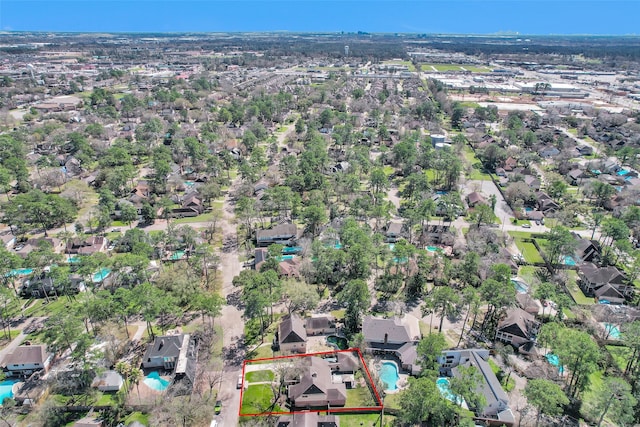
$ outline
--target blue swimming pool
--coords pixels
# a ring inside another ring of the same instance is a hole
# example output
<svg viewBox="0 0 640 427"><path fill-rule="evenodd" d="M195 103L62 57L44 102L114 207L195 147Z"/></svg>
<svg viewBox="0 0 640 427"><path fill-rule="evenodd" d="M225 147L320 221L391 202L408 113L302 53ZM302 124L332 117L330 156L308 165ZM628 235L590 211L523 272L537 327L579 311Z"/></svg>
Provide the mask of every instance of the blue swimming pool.
<svg viewBox="0 0 640 427"><path fill-rule="evenodd" d="M22 268L18 269L14 269L5 274L5 277L9 277L20 276L29 275L33 273L33 269L29 268Z"/></svg>
<svg viewBox="0 0 640 427"><path fill-rule="evenodd" d="M292 247L285 247L282 249L282 253L285 254L294 254L298 253L302 251L302 247L294 246Z"/></svg>
<svg viewBox="0 0 640 427"><path fill-rule="evenodd" d="M442 396L448 400L454 403L459 404L464 401L462 398L454 394L450 389L450 383L448 378L444 377L440 377L436 380L436 384Z"/></svg>
<svg viewBox="0 0 640 427"><path fill-rule="evenodd" d="M558 370L560 374L562 374L564 370L563 366L560 365L560 361L558 356L552 353L548 353L545 357L549 363L553 366L558 367Z"/></svg>
<svg viewBox="0 0 640 427"><path fill-rule="evenodd" d="M13 388L14 384L18 382L18 380L11 379L9 380L5 380L1 382L0 383L0 403L4 401L5 398L13 398L14 394L13 393Z"/></svg>
<svg viewBox="0 0 640 427"><path fill-rule="evenodd" d="M379 370L379 375L381 380L385 386L385 390L397 390L398 388L397 383L400 378L397 365L393 362L389 362L385 361L384 363L383 361Z"/></svg>
<svg viewBox="0 0 640 427"><path fill-rule="evenodd" d="M527 284L517 279L511 279L511 281L514 285L516 289L517 292L520 293L524 294L528 292L529 288Z"/></svg>
<svg viewBox="0 0 640 427"><path fill-rule="evenodd" d="M565 255L563 261L564 265L571 266L575 266L577 263L573 256L567 255Z"/></svg>
<svg viewBox="0 0 640 427"><path fill-rule="evenodd" d="M619 329L616 325L609 323L604 323L604 326L609 338L612 339L620 339L621 337L621 333Z"/></svg>
<svg viewBox="0 0 640 427"><path fill-rule="evenodd" d="M171 256L170 259L176 261L174 260L179 260L183 258L184 257L186 253L182 250L177 250L179 251L175 251Z"/></svg>
<svg viewBox="0 0 640 427"><path fill-rule="evenodd" d="M111 272L112 271L108 268L102 268L97 272L93 275L92 279L93 283L99 283L103 281L106 277L108 277Z"/></svg>
<svg viewBox="0 0 640 427"><path fill-rule="evenodd" d="M296 255L284 255L279 258L282 260L290 260L296 257L294 256Z"/></svg>
<svg viewBox="0 0 640 427"><path fill-rule="evenodd" d="M434 252L438 250L438 248L433 246L428 246L427 245L426 250L430 252Z"/></svg>
<svg viewBox="0 0 640 427"><path fill-rule="evenodd" d="M615 173L617 174L615 175L622 176L629 174L630 171L625 169L621 169Z"/></svg>
<svg viewBox="0 0 640 427"><path fill-rule="evenodd" d="M168 387L171 382L161 377L157 371L153 371L146 376L143 381L145 385L154 390L159 391L165 391Z"/></svg>

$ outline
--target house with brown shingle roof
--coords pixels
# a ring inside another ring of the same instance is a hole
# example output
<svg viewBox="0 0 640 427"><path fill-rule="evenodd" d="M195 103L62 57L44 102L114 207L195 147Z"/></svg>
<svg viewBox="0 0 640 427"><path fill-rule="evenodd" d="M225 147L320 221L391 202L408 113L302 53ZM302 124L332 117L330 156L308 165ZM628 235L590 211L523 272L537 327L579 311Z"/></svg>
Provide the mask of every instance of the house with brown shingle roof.
<svg viewBox="0 0 640 427"><path fill-rule="evenodd" d="M347 394L345 384L333 382L331 369L328 361L318 357L308 357L304 359L305 366L299 382L288 387L288 398L291 404L292 408L311 408L345 406Z"/></svg>
<svg viewBox="0 0 640 427"><path fill-rule="evenodd" d="M579 286L587 296L595 296L599 298L596 294L603 287L608 285L616 289L617 293L625 298L631 298L635 291L633 285L628 283L626 276L614 266L602 267L598 267L592 263L588 262L582 264L577 271L580 277ZM602 299L612 302L614 301L608 299L602 295ZM617 297L617 295L613 294L611 296Z"/></svg>
<svg viewBox="0 0 640 427"><path fill-rule="evenodd" d="M48 352L45 345L22 345L17 347L14 351L6 356L2 362L3 368L7 377L26 377L35 372L48 369L53 358L53 354Z"/></svg>
<svg viewBox="0 0 640 427"><path fill-rule="evenodd" d="M410 315L406 315L402 318L395 317L387 319L370 316L364 318L363 323L362 331L365 343L363 351L373 354L389 355L394 356L400 361L403 369L415 374L420 372L421 368L417 362L418 358L416 349L421 336L418 319Z"/></svg>
<svg viewBox="0 0 640 427"><path fill-rule="evenodd" d="M534 341L540 328L540 324L533 315L520 308L513 308L507 309L506 317L498 323L495 339L511 345L517 348L523 345Z"/></svg>
<svg viewBox="0 0 640 427"><path fill-rule="evenodd" d="M278 328L276 339L280 349L284 353L306 353L306 347L307 335L304 323L300 317L297 314L294 313L284 316Z"/></svg>

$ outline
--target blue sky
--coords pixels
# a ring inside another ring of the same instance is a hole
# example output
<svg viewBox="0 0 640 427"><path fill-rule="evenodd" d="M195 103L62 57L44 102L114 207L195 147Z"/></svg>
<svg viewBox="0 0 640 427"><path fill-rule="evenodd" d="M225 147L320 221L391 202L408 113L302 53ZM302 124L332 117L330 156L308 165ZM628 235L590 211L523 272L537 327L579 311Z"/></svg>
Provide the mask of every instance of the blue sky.
<svg viewBox="0 0 640 427"><path fill-rule="evenodd" d="M518 32L522 34L606 34L619 35L632 34L639 31L640 0L416 0L293 0L281 1L259 0L66 0L0 0L0 29L19 31L137 32L206 32L229 31L346 31L432 33L468 33L481 34L501 32Z"/></svg>

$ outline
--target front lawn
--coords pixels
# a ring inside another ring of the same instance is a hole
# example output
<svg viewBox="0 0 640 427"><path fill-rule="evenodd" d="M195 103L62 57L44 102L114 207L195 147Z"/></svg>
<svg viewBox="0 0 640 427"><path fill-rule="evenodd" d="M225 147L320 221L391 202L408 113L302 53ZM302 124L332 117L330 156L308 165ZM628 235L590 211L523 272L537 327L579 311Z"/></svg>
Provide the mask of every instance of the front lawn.
<svg viewBox="0 0 640 427"><path fill-rule="evenodd" d="M275 375L272 371L268 370L262 370L258 371L254 371L246 373L246 382L269 382L274 381Z"/></svg>
<svg viewBox="0 0 640 427"><path fill-rule="evenodd" d="M273 412L282 410L278 405L272 406L273 393L270 385L266 384L259 384L255 385L250 385L244 392L241 407L241 414L257 414L267 412Z"/></svg>
<svg viewBox="0 0 640 427"><path fill-rule="evenodd" d="M363 414L353 415L339 414L340 426L343 427L351 427L374 426L380 426L380 414ZM386 427L392 427L395 422L395 417L386 414L384 415L383 426Z"/></svg>

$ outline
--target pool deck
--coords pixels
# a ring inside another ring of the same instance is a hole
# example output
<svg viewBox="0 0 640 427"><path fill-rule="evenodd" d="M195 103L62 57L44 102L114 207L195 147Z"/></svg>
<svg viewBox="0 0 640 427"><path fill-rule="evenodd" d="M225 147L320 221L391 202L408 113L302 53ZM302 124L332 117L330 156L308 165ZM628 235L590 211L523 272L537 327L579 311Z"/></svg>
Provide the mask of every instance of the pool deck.
<svg viewBox="0 0 640 427"><path fill-rule="evenodd" d="M404 390L408 385L408 381L409 375L401 372L402 370L396 361L392 359L384 359L376 358L370 362L369 368L370 372L374 372L379 376L379 371L382 363L385 362L394 363L397 369L399 378L396 384L397 388L394 390L384 390L385 394L395 394L400 392Z"/></svg>

